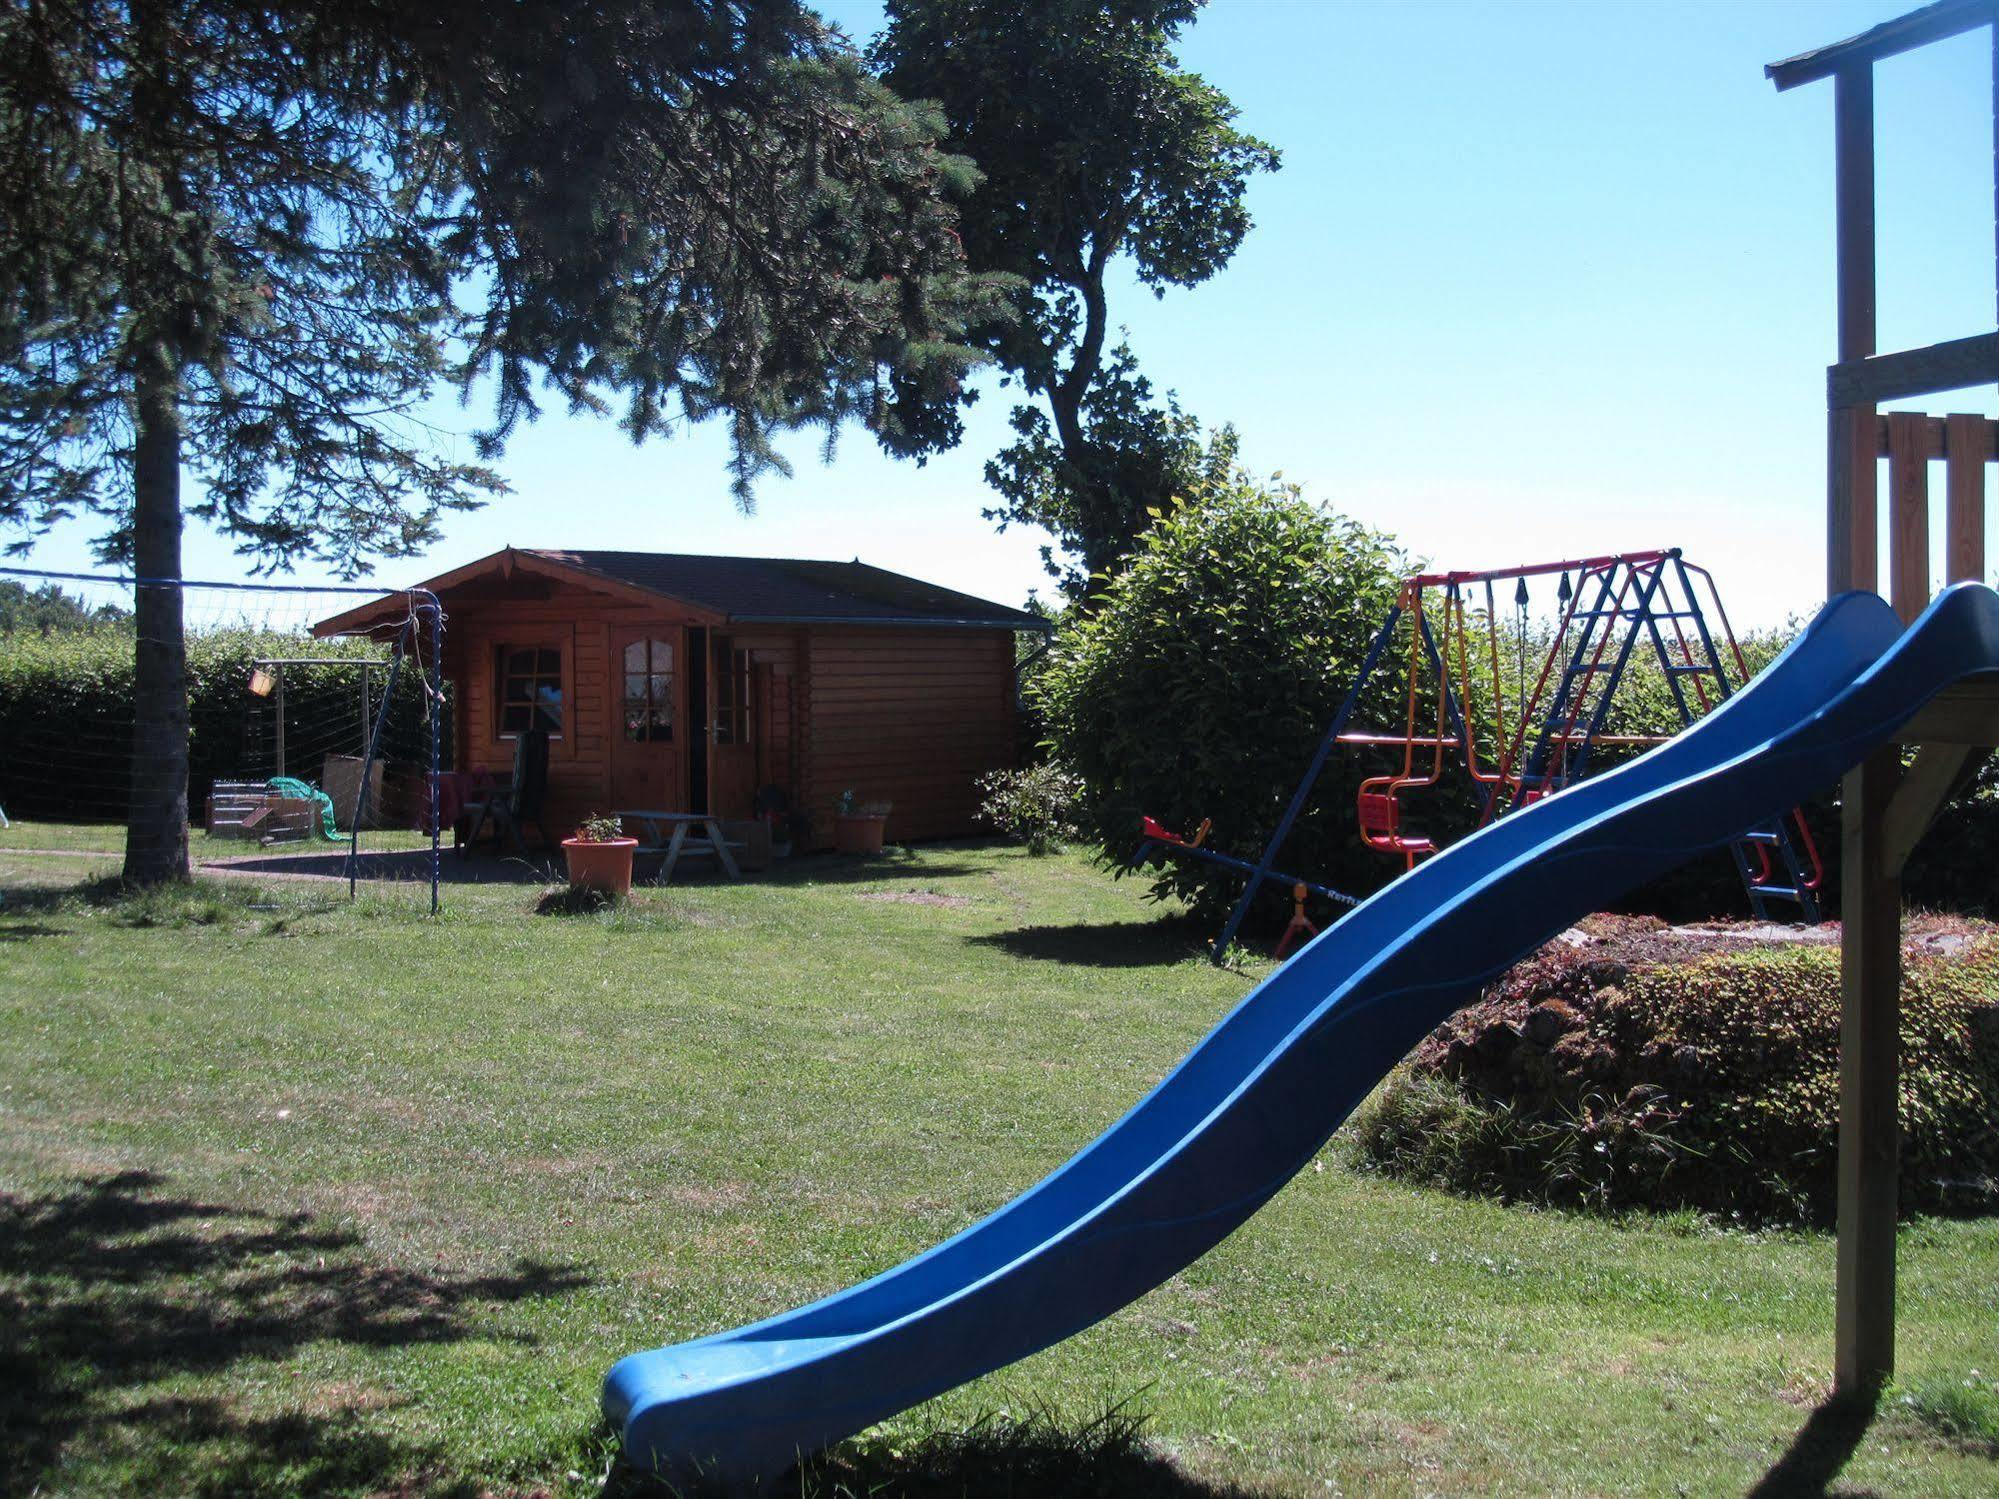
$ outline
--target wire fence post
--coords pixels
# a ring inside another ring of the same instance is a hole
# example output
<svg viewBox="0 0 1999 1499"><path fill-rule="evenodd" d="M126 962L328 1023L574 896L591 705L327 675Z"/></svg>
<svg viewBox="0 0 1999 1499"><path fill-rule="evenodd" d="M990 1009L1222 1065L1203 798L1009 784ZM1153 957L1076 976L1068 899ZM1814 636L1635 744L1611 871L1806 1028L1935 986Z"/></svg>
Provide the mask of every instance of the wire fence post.
<svg viewBox="0 0 1999 1499"><path fill-rule="evenodd" d="M440 901L441 855L441 773L440 754L443 699L442 686L442 648L443 610L435 594L426 592L431 626L431 664L429 678L430 773L428 778L431 844L431 915L438 915Z"/></svg>

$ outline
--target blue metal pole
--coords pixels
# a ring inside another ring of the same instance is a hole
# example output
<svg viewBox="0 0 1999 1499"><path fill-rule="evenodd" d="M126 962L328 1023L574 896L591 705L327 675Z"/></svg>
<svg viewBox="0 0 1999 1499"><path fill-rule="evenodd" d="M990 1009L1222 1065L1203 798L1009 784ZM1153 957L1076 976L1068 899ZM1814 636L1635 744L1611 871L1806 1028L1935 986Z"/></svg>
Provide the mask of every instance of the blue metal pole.
<svg viewBox="0 0 1999 1499"><path fill-rule="evenodd" d="M1257 865L1243 865L1252 875L1212 948L1211 960L1220 965L1262 883L1273 875L1272 866L1323 769L1325 763L1355 709L1364 688L1392 637L1403 611L1399 600L1391 609L1369 647L1362 664L1346 696L1321 741Z"/></svg>
<svg viewBox="0 0 1999 1499"><path fill-rule="evenodd" d="M429 679L430 774L429 781L431 845L431 915L438 914L440 903L441 860L441 810L440 761L442 694L441 690L443 614L440 602L434 594L426 593L430 617L432 657Z"/></svg>
<svg viewBox="0 0 1999 1499"><path fill-rule="evenodd" d="M368 740L355 797L350 829L350 849L347 865L351 899L355 897L358 875L358 838L362 816L366 808L369 778L376 755L383 726L391 704L405 649L405 640L414 637L414 620L405 624L394 645L382 706L376 717Z"/></svg>

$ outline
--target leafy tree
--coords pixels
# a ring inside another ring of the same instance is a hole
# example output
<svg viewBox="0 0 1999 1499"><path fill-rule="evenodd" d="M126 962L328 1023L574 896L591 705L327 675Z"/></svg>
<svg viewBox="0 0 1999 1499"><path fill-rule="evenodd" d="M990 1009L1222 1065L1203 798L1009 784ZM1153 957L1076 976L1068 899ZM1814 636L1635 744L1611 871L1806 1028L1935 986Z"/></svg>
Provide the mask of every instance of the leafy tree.
<svg viewBox="0 0 1999 1499"><path fill-rule="evenodd" d="M1216 846L1252 858L1261 851L1394 598L1407 561L1386 537L1305 500L1295 485L1257 480L1239 471L1196 493L1145 532L1090 611L1073 612L1030 691L1044 719L1052 759L1081 779L1084 827L1120 865L1137 847L1142 813L1186 832L1212 818ZM1344 755L1328 766L1286 846L1284 868L1313 872L1338 888L1364 892L1400 871L1360 845L1353 831L1355 785L1377 767ZM1209 863L1168 858L1152 875L1155 895L1177 894L1211 917L1227 909L1241 890L1240 878ZM1359 722L1390 723L1401 707L1401 685L1393 671L1377 672Z"/></svg>
<svg viewBox="0 0 1999 1499"><path fill-rule="evenodd" d="M948 200L975 180L968 164L939 150L936 116L902 106L798 0L599 0L507 6L379 0L0 0L0 519L34 533L78 511L104 516L103 552L148 580L177 580L184 517L212 523L260 568L317 558L347 577L433 540L439 517L504 487L487 464L545 391L575 410L619 412L634 441L712 416L728 422L741 503L759 472L782 466L770 443L777 428L861 419L892 452L925 447L975 353L959 336L968 319L994 315L992 283L965 276ZM125 873L139 882L186 875L187 711L179 589L141 584L137 599L135 774ZM497 405L473 463L440 452L420 405L445 380L466 388L489 376ZM184 506L183 473L202 487Z"/></svg>
<svg viewBox="0 0 1999 1499"><path fill-rule="evenodd" d="M112 604L90 605L86 599L69 595L58 584L46 583L32 590L16 580L0 580L0 635L31 633L45 635L81 632L129 620L129 614Z"/></svg>
<svg viewBox="0 0 1999 1499"><path fill-rule="evenodd" d="M870 53L886 82L904 97L939 100L949 121L951 145L975 158L986 180L966 205L962 235L972 266L1018 277L1017 318L981 325L977 339L1035 400L1013 411L1015 441L986 470L1002 500L989 519L1048 527L1077 562L1067 574L1049 557L1050 571L1076 593L1093 573L1106 572L1139 532L1204 466L1198 424L1169 397L1160 402L1124 345L1111 346L1106 277L1123 256L1152 291L1204 282L1229 261L1251 225L1244 198L1249 178L1280 163L1273 147L1235 128L1236 109L1218 89L1180 67L1171 49L1202 0L1035 0L1001 7L990 0L887 0L888 24Z"/></svg>

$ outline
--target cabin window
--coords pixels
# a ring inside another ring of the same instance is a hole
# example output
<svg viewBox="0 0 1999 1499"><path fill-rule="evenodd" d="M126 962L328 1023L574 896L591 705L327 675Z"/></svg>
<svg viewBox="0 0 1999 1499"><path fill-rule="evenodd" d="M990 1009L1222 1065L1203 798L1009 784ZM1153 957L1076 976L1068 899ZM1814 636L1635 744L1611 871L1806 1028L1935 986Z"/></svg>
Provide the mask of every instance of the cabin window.
<svg viewBox="0 0 1999 1499"><path fill-rule="evenodd" d="M663 639L638 639L626 644L623 654L623 725L626 739L641 742L670 742L674 736L674 646Z"/></svg>
<svg viewBox="0 0 1999 1499"><path fill-rule="evenodd" d="M716 683L715 742L719 744L747 744L753 741L751 702L751 653L747 650L731 650L718 672Z"/></svg>
<svg viewBox="0 0 1999 1499"><path fill-rule="evenodd" d="M539 727L552 738L562 737L564 693L561 650L552 646L523 646L503 645L497 648L498 737L510 738Z"/></svg>

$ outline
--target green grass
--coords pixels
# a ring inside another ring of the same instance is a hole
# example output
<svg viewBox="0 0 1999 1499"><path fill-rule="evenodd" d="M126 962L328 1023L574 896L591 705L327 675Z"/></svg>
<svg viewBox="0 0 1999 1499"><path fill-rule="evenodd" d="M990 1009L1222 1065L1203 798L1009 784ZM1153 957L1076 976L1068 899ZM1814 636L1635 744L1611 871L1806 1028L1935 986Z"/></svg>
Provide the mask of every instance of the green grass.
<svg viewBox="0 0 1999 1499"><path fill-rule="evenodd" d="M601 1373L620 1354L772 1313L891 1265L1000 1205L1110 1123L1238 998L1247 980L1206 965L1192 933L1076 858L948 846L866 867L804 860L770 881L652 890L611 914L536 915L533 887L452 887L442 919L422 916L422 892L389 890L350 906L319 882L238 880L134 902L77 882L103 865L0 854L0 1369L0 1493L597 1493L610 1450L594 1410ZM1991 1448L1923 1414L1977 1370L1999 1371L1999 1221L1920 1221L1902 1230L1901 1389L1928 1394L1865 1428L1815 1418L1831 1347L1832 1242L1820 1234L1724 1233L1687 1216L1619 1222L1503 1208L1350 1173L1336 1146L1219 1250L1103 1326L876 1429L813 1467L811 1493L1742 1493L1764 1476L1892 1494L1989 1495L1999 1483Z"/></svg>
<svg viewBox="0 0 1999 1499"><path fill-rule="evenodd" d="M13 820L8 828L0 828L0 856L13 851L36 851L77 854L98 853L123 856L125 828L118 824ZM337 850L347 847L345 836L337 842L317 838L262 847L254 840L213 837L200 827L191 831L190 852L195 861ZM364 829L360 837L362 850L384 851L429 847L429 836L410 829Z"/></svg>

